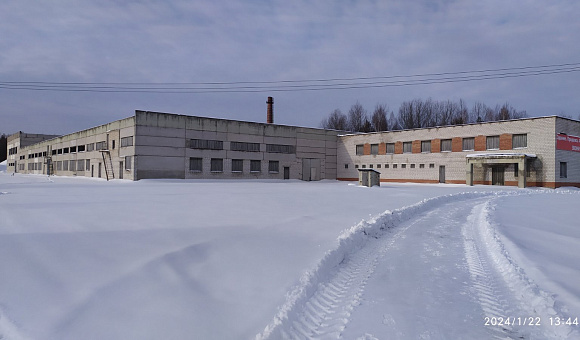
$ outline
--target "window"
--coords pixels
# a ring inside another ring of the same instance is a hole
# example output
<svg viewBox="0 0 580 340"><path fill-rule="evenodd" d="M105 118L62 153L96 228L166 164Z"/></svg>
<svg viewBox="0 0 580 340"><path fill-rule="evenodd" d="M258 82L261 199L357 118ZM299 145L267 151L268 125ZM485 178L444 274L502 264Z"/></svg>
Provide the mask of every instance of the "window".
<svg viewBox="0 0 580 340"><path fill-rule="evenodd" d="M57 152L58 156L59 155L63 153L63 149L58 149Z"/></svg>
<svg viewBox="0 0 580 340"><path fill-rule="evenodd" d="M498 150L499 148L499 136L487 136L486 141L486 149L489 150Z"/></svg>
<svg viewBox="0 0 580 340"><path fill-rule="evenodd" d="M366 165L364 164L363 163L362 168L366 168Z"/></svg>
<svg viewBox="0 0 580 340"><path fill-rule="evenodd" d="M56 149L53 149L51 152L52 155L56 155L57 151Z"/></svg>
<svg viewBox="0 0 580 340"><path fill-rule="evenodd" d="M360 144L358 145L356 145L356 155L363 155L364 153L364 145Z"/></svg>
<svg viewBox="0 0 580 340"><path fill-rule="evenodd" d="M107 146L106 145L106 141L101 141L103 142L99 142L95 143L95 150L99 151L100 150L106 150Z"/></svg>
<svg viewBox="0 0 580 340"><path fill-rule="evenodd" d="M189 171L196 172L202 172L202 158L195 158L191 157L190 160Z"/></svg>
<svg viewBox="0 0 580 340"><path fill-rule="evenodd" d="M393 143L387 143L386 146L386 153L389 154L394 154L395 146L395 144Z"/></svg>
<svg viewBox="0 0 580 340"><path fill-rule="evenodd" d="M377 168L381 168L381 164L377 164Z"/></svg>
<svg viewBox="0 0 580 340"><path fill-rule="evenodd" d="M86 166L85 170L88 171L90 170L90 159L87 159L86 162Z"/></svg>
<svg viewBox="0 0 580 340"><path fill-rule="evenodd" d="M78 152L83 152L87 149L85 149L85 145L79 145L78 148Z"/></svg>
<svg viewBox="0 0 580 340"><path fill-rule="evenodd" d="M195 149L200 149L219 150L223 150L223 142L218 140L193 139L191 139L190 142L190 148Z"/></svg>
<svg viewBox="0 0 580 340"><path fill-rule="evenodd" d="M125 156L124 164L125 170L130 171L132 167L132 157L130 156Z"/></svg>
<svg viewBox="0 0 580 340"><path fill-rule="evenodd" d="M57 171L62 171L62 161L57 161L56 164Z"/></svg>
<svg viewBox="0 0 580 340"><path fill-rule="evenodd" d="M431 151L431 141L421 141L421 152L424 153L430 153Z"/></svg>
<svg viewBox="0 0 580 340"><path fill-rule="evenodd" d="M77 147L75 146L71 146L70 149L70 153L76 153L77 151Z"/></svg>
<svg viewBox="0 0 580 340"><path fill-rule="evenodd" d="M415 164L411 164L410 166L411 168L415 168Z"/></svg>
<svg viewBox="0 0 580 340"><path fill-rule="evenodd" d="M412 153L412 142L404 142L403 145L403 153Z"/></svg>
<svg viewBox="0 0 580 340"><path fill-rule="evenodd" d="M86 151L89 152L94 150L95 146L95 144L93 143L89 143L91 144L87 144L86 147Z"/></svg>
<svg viewBox="0 0 580 340"><path fill-rule="evenodd" d="M278 173L279 171L279 161L269 161L269 167L268 169L269 173Z"/></svg>
<svg viewBox="0 0 580 340"><path fill-rule="evenodd" d="M512 137L512 147L513 149L522 148L526 148L527 146L527 134L514 134Z"/></svg>
<svg viewBox="0 0 580 340"><path fill-rule="evenodd" d="M357 164L355 164L355 168L358 169L359 167L359 165Z"/></svg>
<svg viewBox="0 0 580 340"><path fill-rule="evenodd" d="M397 164L393 164L393 169L395 169L399 166Z"/></svg>
<svg viewBox="0 0 580 340"><path fill-rule="evenodd" d="M419 167L421 169L425 168L425 164L420 164Z"/></svg>
<svg viewBox="0 0 580 340"><path fill-rule="evenodd" d="M345 164L345 169L348 169L349 165L347 164Z"/></svg>
<svg viewBox="0 0 580 340"><path fill-rule="evenodd" d="M291 154L295 153L294 146L292 145L269 144L268 144L266 144L266 152L271 153L278 153Z"/></svg>
<svg viewBox="0 0 580 340"><path fill-rule="evenodd" d="M85 160L77 160L77 171L82 171L80 172L84 171L85 165Z"/></svg>
<svg viewBox="0 0 580 340"><path fill-rule="evenodd" d="M517 177L519 176L519 165L518 163L514 163L514 177L518 178Z"/></svg>
<svg viewBox="0 0 580 340"><path fill-rule="evenodd" d="M250 172L261 172L261 161L259 160L251 160L250 163Z"/></svg>
<svg viewBox="0 0 580 340"><path fill-rule="evenodd" d="M121 140L121 147L124 147L133 146L133 136L129 136L127 137L122 137Z"/></svg>
<svg viewBox="0 0 580 340"><path fill-rule="evenodd" d="M371 154L374 155L378 155L379 145L377 144L371 144Z"/></svg>
<svg viewBox="0 0 580 340"><path fill-rule="evenodd" d="M435 168L435 164L434 163L430 163L429 166L429 168Z"/></svg>
<svg viewBox="0 0 580 340"><path fill-rule="evenodd" d="M406 164L401 164L401 168L404 169L406 168Z"/></svg>
<svg viewBox="0 0 580 340"><path fill-rule="evenodd" d="M238 142L230 142L230 150L234 151L255 152L259 152L260 150L260 143L256 143Z"/></svg>
<svg viewBox="0 0 580 340"><path fill-rule="evenodd" d="M388 164L384 164L384 168L389 168L389 164L387 163Z"/></svg>
<svg viewBox="0 0 580 340"><path fill-rule="evenodd" d="M112 149L115 149L115 140L112 140Z"/></svg>
<svg viewBox="0 0 580 340"><path fill-rule="evenodd" d="M69 148L67 147L68 148L63 148L63 154L68 154L69 152Z"/></svg>
<svg viewBox="0 0 580 340"><path fill-rule="evenodd" d="M63 166L63 171L68 171L69 162L70 161L66 160L62 162Z"/></svg>
<svg viewBox="0 0 580 340"><path fill-rule="evenodd" d="M373 164L369 164L369 168L373 169L371 168L373 168Z"/></svg>
<svg viewBox="0 0 580 340"><path fill-rule="evenodd" d="M71 160L69 163L69 170L72 171L76 171L76 162L75 160Z"/></svg>
<svg viewBox="0 0 580 340"><path fill-rule="evenodd" d="M210 167L210 171L213 172L223 172L223 159L221 158L212 158L211 160Z"/></svg>
<svg viewBox="0 0 580 340"><path fill-rule="evenodd" d="M560 178L567 178L567 162L560 162Z"/></svg>
<svg viewBox="0 0 580 340"><path fill-rule="evenodd" d="M243 172L243 160L241 159L232 159L232 172Z"/></svg>
<svg viewBox="0 0 580 340"><path fill-rule="evenodd" d="M469 151L474 150L474 143L475 139L472 137L468 137L470 138L463 138L463 142L462 149L464 151Z"/></svg>
<svg viewBox="0 0 580 340"><path fill-rule="evenodd" d="M452 150L452 139L444 139L442 140L441 141L441 151L444 152L451 152Z"/></svg>

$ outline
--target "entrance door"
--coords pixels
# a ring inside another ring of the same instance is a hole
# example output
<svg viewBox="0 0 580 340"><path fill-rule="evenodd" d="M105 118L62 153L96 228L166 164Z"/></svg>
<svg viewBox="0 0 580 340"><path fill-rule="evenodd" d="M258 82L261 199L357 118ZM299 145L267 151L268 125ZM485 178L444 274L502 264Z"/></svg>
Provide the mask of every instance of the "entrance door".
<svg viewBox="0 0 580 340"><path fill-rule="evenodd" d="M98 165L98 177L101 178L102 176L102 163L99 162Z"/></svg>
<svg viewBox="0 0 580 340"><path fill-rule="evenodd" d="M94 177L94 165L91 165L91 177Z"/></svg>
<svg viewBox="0 0 580 340"><path fill-rule="evenodd" d="M441 165L439 168L439 183L445 183L445 166Z"/></svg>
<svg viewBox="0 0 580 340"><path fill-rule="evenodd" d="M492 185L504 185L504 167L500 166L496 166L492 167Z"/></svg>
<svg viewBox="0 0 580 340"><path fill-rule="evenodd" d="M290 168L288 167L284 167L284 178L285 180L290 179Z"/></svg>
<svg viewBox="0 0 580 340"><path fill-rule="evenodd" d="M119 179L123 179L123 171L124 169L123 164L124 166L123 161L120 161L119 164Z"/></svg>
<svg viewBox="0 0 580 340"><path fill-rule="evenodd" d="M309 181L319 180L320 178L320 159L311 159L305 158L301 160L303 165L302 170L303 170L302 175L302 180Z"/></svg>

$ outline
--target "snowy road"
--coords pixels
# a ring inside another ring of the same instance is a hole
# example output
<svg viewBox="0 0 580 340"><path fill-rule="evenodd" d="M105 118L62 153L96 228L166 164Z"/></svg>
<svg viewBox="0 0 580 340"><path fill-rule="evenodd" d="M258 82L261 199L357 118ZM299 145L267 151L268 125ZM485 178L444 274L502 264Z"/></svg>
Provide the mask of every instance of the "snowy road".
<svg viewBox="0 0 580 340"><path fill-rule="evenodd" d="M577 328L551 326L549 320L564 316L553 310L554 302L550 297L519 273L518 267L502 250L502 245L489 221L489 211L495 197L476 197L437 206L400 223L369 239L360 249L347 254L339 264L327 272L324 279L319 280L309 297L300 303L295 303L289 317L281 322L266 338L309 339L484 339L490 338L545 339L565 339L578 337ZM500 318L511 318L506 324L498 325Z"/></svg>

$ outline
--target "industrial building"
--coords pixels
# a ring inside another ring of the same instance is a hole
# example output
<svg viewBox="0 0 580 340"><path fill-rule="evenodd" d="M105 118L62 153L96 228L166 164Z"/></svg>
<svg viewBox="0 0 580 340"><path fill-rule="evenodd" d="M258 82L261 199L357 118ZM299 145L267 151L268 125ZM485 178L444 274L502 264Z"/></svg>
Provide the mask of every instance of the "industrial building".
<svg viewBox="0 0 580 340"><path fill-rule="evenodd" d="M347 134L339 131L273 124L273 99L269 97L267 123L259 123L143 111L136 111L133 116L93 128L62 136L17 133L8 137L8 172L137 180L150 178L211 179L232 179L241 178L318 180L331 179L359 181L359 169L373 169L382 182L397 182L475 184L549 187L580 186L580 131L580 122L556 116L386 132Z"/></svg>

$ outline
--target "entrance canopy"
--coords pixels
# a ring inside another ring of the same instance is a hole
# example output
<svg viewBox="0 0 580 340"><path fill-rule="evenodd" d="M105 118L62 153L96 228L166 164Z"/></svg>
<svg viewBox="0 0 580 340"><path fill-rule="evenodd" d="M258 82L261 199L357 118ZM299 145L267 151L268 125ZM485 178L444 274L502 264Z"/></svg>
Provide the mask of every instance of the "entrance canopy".
<svg viewBox="0 0 580 340"><path fill-rule="evenodd" d="M467 170L466 174L467 176L466 181L467 185L473 186L473 165L502 164L518 164L518 187L522 188L526 187L527 160L537 158L536 154L510 153L484 153L480 154L471 154L466 156Z"/></svg>

